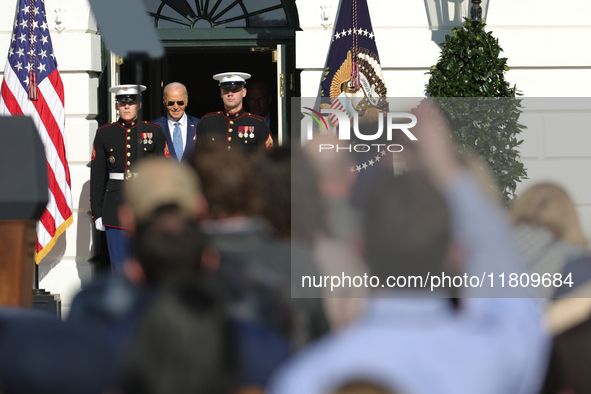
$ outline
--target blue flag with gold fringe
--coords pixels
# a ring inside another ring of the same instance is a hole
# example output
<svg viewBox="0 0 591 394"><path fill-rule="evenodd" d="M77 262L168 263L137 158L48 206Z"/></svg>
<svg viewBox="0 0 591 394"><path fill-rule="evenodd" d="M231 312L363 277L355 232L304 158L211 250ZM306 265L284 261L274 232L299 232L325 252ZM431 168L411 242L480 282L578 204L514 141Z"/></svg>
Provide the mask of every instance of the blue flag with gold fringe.
<svg viewBox="0 0 591 394"><path fill-rule="evenodd" d="M367 0L341 0L325 68L323 73L320 91L321 107L346 112L351 119L354 113L358 113L360 124L374 123L377 119L379 112L387 112L388 104L386 100L387 90L384 81L368 7ZM337 115L330 115L329 120L332 126L338 124Z"/></svg>

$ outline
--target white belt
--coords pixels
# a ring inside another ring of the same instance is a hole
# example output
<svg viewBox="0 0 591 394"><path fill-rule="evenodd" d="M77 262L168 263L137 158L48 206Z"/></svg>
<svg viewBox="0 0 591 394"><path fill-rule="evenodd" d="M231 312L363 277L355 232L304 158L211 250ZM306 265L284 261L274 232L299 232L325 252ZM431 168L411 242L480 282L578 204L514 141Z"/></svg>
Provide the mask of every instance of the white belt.
<svg viewBox="0 0 591 394"><path fill-rule="evenodd" d="M133 177L134 178L138 176L138 173L109 173L109 178L111 179L118 180L122 180L129 179Z"/></svg>

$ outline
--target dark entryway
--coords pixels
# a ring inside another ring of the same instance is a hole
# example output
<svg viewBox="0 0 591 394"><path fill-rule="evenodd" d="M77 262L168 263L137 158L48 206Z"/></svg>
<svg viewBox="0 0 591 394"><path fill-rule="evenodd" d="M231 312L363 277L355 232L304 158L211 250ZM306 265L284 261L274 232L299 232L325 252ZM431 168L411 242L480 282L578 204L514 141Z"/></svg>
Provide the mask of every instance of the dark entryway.
<svg viewBox="0 0 591 394"><path fill-rule="evenodd" d="M149 88L144 95L143 119L152 119L162 115L165 111L161 103L162 87L170 82L181 82L187 86L189 93L188 114L199 117L209 112L220 110L222 106L218 85L212 78L214 74L233 71L251 73L252 80L262 80L267 83L274 98L272 109L278 113L279 129L283 131L284 141L288 134L290 98L299 95L299 74L295 68L295 31L299 29L297 11L294 0L218 0L205 3L199 1L191 2L184 0L144 0L149 13L154 19L155 26L167 53L163 59L144 63L142 83ZM119 68L119 80L123 83L136 83L135 65L125 61Z"/></svg>
<svg viewBox="0 0 591 394"><path fill-rule="evenodd" d="M266 82L274 97L277 90L277 64L273 62L272 51L255 52L247 48L236 47L216 50L212 48L201 50L194 48L169 48L164 59L158 62L153 62L144 66L144 83L148 88L144 96L144 119L150 119L163 115L165 111L161 104L161 97L162 87L171 82L180 82L186 85L189 92L189 105L186 111L193 116L200 117L207 113L220 110L222 106L219 88L216 81L212 78L214 74L232 71L249 73L253 77L246 83L256 80L262 80ZM135 83L135 66L131 64L122 64L120 71L120 80L125 83ZM276 96L271 107L276 110Z"/></svg>

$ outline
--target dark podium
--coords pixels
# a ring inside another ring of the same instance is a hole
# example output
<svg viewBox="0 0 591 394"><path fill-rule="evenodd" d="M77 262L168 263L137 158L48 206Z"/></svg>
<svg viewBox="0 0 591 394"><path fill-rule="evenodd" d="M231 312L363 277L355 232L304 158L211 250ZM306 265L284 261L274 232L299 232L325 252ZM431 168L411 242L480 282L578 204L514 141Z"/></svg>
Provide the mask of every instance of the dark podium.
<svg viewBox="0 0 591 394"><path fill-rule="evenodd" d="M48 201L47 165L44 148L32 119L28 117L16 116L18 117L0 117L0 189L0 306L28 307L32 305L37 308L47 310L58 316L61 316L61 307L54 296L38 291L34 298L33 286L35 269L34 254L36 239L35 225L40 218ZM43 300L37 305L38 295L52 297L54 310Z"/></svg>

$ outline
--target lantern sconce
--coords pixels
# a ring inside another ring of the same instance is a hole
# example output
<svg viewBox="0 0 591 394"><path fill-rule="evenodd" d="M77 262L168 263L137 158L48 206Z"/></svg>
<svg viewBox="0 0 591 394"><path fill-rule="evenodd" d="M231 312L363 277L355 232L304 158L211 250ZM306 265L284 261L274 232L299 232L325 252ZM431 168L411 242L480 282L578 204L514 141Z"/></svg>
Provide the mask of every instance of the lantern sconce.
<svg viewBox="0 0 591 394"><path fill-rule="evenodd" d="M60 33L66 28L65 23L65 17L66 7L64 4L60 4L55 10L56 15L54 20L56 24L55 28Z"/></svg>
<svg viewBox="0 0 591 394"><path fill-rule="evenodd" d="M332 25L331 16L331 5L326 3L320 5L320 13L319 13L321 21L321 25L326 28L331 26Z"/></svg>
<svg viewBox="0 0 591 394"><path fill-rule="evenodd" d="M422 0L424 1L429 27L429 29L434 31L439 30L451 30L453 27L464 24L464 18L468 18L472 21L478 23L487 16L490 0Z"/></svg>

